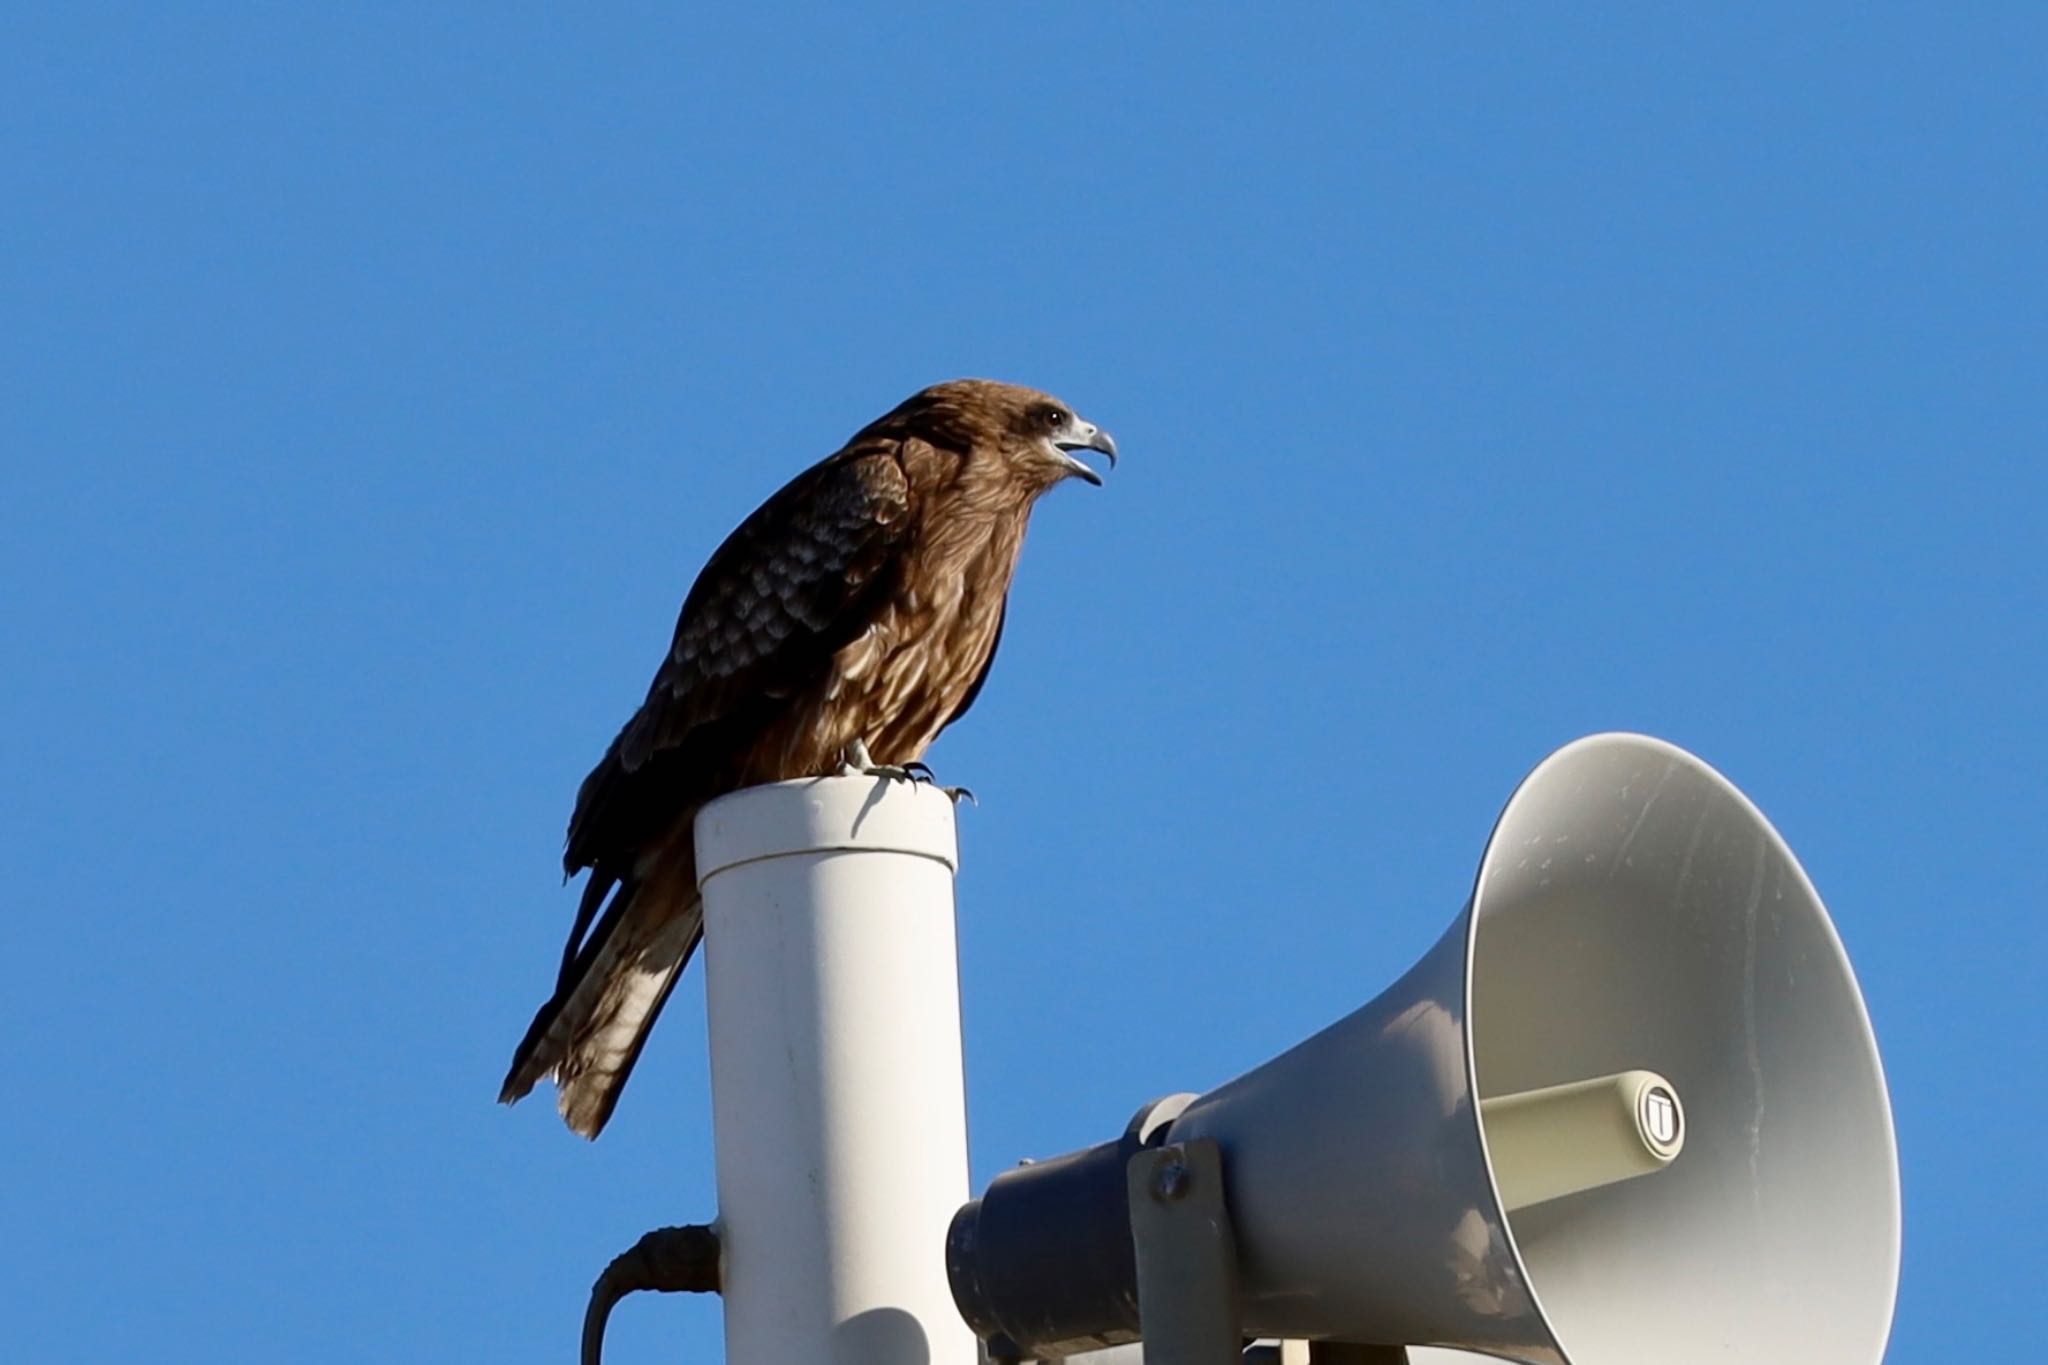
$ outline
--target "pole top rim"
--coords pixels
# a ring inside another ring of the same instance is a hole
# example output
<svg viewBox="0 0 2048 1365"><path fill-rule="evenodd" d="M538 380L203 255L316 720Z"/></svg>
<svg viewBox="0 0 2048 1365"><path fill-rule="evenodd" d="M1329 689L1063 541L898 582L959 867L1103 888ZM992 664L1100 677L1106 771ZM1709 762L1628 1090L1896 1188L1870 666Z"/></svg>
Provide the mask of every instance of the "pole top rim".
<svg viewBox="0 0 2048 1365"><path fill-rule="evenodd" d="M953 799L931 783L856 774L791 780L746 788L717 798L698 812L694 832L699 886L721 872L742 864L773 858L839 851L893 852L928 857L943 864L949 873L958 871L958 843Z"/></svg>

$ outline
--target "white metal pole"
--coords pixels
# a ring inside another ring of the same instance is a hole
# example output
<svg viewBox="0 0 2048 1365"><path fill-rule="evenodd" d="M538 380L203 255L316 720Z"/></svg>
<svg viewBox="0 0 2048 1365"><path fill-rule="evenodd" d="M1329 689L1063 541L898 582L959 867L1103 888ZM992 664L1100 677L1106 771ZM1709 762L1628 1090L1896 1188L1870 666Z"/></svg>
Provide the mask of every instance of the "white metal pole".
<svg viewBox="0 0 2048 1365"><path fill-rule="evenodd" d="M705 951L727 1360L730 1365L976 1365L977 1345L953 1305L944 1265L946 1228L969 1194L953 890L957 843L951 799L929 784L834 776L733 792L703 809L694 830L705 915Z"/></svg>

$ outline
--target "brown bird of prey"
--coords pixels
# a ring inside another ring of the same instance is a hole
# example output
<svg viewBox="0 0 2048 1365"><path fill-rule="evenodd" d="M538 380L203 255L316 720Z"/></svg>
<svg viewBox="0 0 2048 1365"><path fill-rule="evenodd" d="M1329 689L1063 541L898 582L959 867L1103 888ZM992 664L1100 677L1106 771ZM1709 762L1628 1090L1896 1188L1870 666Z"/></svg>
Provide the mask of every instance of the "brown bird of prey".
<svg viewBox="0 0 2048 1365"><path fill-rule="evenodd" d="M560 1111L573 1131L594 1138L607 1122L654 1021L703 934L692 838L695 814L712 798L750 785L856 769L903 777L944 727L968 711L983 686L1002 631L1006 598L1035 500L1069 476L1100 484L1100 474L1071 451L1089 449L1117 458L1111 436L1045 393L992 381L959 380L927 388L854 435L843 448L795 478L743 522L715 552L685 599L670 649L641 705L582 784L566 835L565 873L589 870L553 996L541 1007L517 1050L499 1098L516 1102L545 1076L555 1079Z"/></svg>

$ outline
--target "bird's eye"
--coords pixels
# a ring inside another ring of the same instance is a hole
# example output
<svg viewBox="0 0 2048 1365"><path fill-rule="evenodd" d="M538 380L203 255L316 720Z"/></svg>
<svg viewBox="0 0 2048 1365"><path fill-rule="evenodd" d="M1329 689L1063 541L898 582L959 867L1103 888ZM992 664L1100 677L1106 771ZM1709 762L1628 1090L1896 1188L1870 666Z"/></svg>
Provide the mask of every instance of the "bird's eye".
<svg viewBox="0 0 2048 1365"><path fill-rule="evenodd" d="M1067 420L1066 414L1058 408L1048 408L1042 415L1042 419L1047 427L1051 429L1056 429L1064 426Z"/></svg>

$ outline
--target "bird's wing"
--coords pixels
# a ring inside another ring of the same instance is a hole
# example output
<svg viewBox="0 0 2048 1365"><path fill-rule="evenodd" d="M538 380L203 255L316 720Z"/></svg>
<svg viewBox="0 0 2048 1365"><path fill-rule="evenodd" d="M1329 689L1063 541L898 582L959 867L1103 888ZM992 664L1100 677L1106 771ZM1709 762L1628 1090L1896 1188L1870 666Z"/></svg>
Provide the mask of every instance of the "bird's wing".
<svg viewBox="0 0 2048 1365"><path fill-rule="evenodd" d="M682 608L671 649L641 706L580 792L569 830L565 862L570 872L625 851L648 833L649 802L674 814L679 802L709 798L730 755L755 737L788 699L821 677L834 653L860 635L896 580L901 554L913 522L913 494L897 442L852 447L801 474L750 515L716 551L697 579Z"/></svg>

